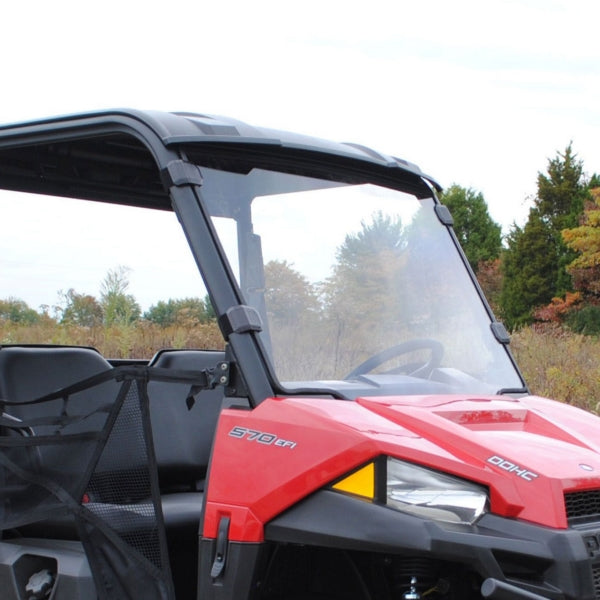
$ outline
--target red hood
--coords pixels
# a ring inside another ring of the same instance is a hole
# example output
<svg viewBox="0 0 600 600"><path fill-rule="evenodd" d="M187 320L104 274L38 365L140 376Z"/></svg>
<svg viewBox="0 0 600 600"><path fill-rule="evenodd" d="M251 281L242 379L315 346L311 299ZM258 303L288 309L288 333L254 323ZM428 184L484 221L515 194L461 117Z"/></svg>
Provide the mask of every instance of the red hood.
<svg viewBox="0 0 600 600"><path fill-rule="evenodd" d="M492 510L551 526L566 527L567 519L564 502L564 492L600 488L600 419L591 414L567 405L536 397L528 397L518 400L493 397L473 398L457 396L453 397L367 398L359 400L359 404L418 435L445 452L454 456L457 462L454 468L441 464L442 470L453 470L457 475L467 476L489 486L492 497ZM467 466L472 466L480 471L476 476ZM429 466L437 467L434 458Z"/></svg>
<svg viewBox="0 0 600 600"><path fill-rule="evenodd" d="M520 398L462 396L413 396L360 398L356 402L307 398L268 399L251 412L225 410L221 418L211 470L211 482L207 496L207 511L226 506L245 515L238 539L259 539L263 524L302 498L378 455L389 455L486 485L490 491L490 510L502 516L522 519L555 528L567 528L564 492L600 489L600 418L567 405L532 396ZM262 440L255 435L238 431L266 433ZM214 476L218 470L226 474Z"/></svg>

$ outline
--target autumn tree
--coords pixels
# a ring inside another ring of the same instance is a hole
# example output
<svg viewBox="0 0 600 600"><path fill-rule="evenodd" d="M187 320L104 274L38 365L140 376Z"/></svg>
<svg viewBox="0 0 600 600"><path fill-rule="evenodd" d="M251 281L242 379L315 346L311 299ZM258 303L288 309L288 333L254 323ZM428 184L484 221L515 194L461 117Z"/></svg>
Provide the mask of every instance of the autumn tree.
<svg viewBox="0 0 600 600"><path fill-rule="evenodd" d="M185 298L183 299L170 299L167 301L160 301L150 307L144 314L144 319L157 324L163 327L176 324L193 324L205 322L210 320L209 310L206 305L204 300L197 298Z"/></svg>
<svg viewBox="0 0 600 600"><path fill-rule="evenodd" d="M479 283L492 309L495 314L500 314L500 298L503 282L503 278L501 264L501 258L497 258L492 260L482 261L478 264L477 277Z"/></svg>
<svg viewBox="0 0 600 600"><path fill-rule="evenodd" d="M440 199L449 209L453 217L455 233L473 270L477 273L481 263L497 259L500 255L502 248L501 226L493 221L489 214L487 205L482 194L470 188L465 188L454 184L440 194Z"/></svg>
<svg viewBox="0 0 600 600"><path fill-rule="evenodd" d="M284 379L305 379L315 375L327 362L318 358L319 350L322 346L318 339L323 333L321 322L320 305L315 287L294 265L286 260L271 260L264 265L264 300L268 320L263 325L263 341L268 351L272 353L277 372Z"/></svg>
<svg viewBox="0 0 600 600"><path fill-rule="evenodd" d="M306 278L290 263L285 260L271 260L265 266L265 300L269 317L281 321L296 321L304 312L316 312L318 305L317 296L313 287Z"/></svg>
<svg viewBox="0 0 600 600"><path fill-rule="evenodd" d="M77 293L72 287L65 293L61 293L64 305L60 310L61 322L67 324L73 324L88 327L92 327L102 324L103 318L103 310L101 304L91 295Z"/></svg>
<svg viewBox="0 0 600 600"><path fill-rule="evenodd" d="M584 208L581 224L577 227L562 230L562 236L567 247L576 252L577 256L567 267L567 271L572 275L574 288L595 297L600 297L600 186L590 190L590 197Z"/></svg>

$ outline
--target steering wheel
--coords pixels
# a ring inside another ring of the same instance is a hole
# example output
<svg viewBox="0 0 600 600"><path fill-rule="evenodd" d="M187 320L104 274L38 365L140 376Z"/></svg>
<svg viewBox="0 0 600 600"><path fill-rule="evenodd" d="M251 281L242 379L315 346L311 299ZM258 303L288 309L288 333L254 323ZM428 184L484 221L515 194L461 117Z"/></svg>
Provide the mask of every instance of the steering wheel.
<svg viewBox="0 0 600 600"><path fill-rule="evenodd" d="M359 365L344 378L348 380L367 373L384 363L395 357L414 351L424 349L428 350L432 353L428 361L416 363L412 363L387 371L387 373L403 373L415 377L426 377L436 368L440 365L444 350L441 343L432 339L413 339L386 349L372 356Z"/></svg>

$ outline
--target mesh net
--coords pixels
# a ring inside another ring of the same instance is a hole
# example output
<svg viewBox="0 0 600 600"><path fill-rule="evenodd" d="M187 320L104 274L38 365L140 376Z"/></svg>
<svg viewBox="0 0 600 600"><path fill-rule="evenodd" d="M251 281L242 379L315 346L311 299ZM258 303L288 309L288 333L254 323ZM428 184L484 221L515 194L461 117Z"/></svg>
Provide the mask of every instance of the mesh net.
<svg viewBox="0 0 600 600"><path fill-rule="evenodd" d="M120 367L34 401L17 403L3 402L0 423L0 529L7 529L37 522L47 530L63 531L70 527L77 531L85 547L100 598L140 598L173 599L148 409L147 382L150 369Z"/></svg>

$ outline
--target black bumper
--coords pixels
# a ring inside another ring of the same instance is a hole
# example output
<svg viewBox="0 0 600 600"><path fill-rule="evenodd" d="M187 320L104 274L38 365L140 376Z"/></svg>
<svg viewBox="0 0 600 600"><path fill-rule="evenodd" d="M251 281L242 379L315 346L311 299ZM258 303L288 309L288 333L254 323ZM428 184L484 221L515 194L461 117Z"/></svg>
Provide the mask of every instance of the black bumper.
<svg viewBox="0 0 600 600"><path fill-rule="evenodd" d="M265 540L410 556L417 555L465 565L480 575L483 580L490 578L551 600L600 600L600 523L585 528L560 530L486 514L473 526L431 521L411 516L389 508L330 491L319 491L266 525Z"/></svg>

